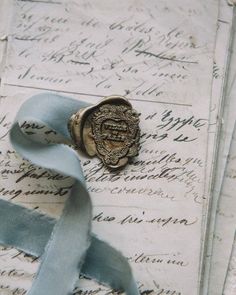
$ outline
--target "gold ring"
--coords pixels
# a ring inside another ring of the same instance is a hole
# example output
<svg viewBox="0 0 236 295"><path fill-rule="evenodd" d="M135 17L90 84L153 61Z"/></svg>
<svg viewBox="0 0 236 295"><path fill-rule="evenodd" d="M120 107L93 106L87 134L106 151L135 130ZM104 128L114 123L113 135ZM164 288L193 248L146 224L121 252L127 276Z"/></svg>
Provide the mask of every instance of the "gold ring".
<svg viewBox="0 0 236 295"><path fill-rule="evenodd" d="M77 147L78 147L92 157L96 155L99 157L108 168L115 169L125 166L130 158L138 155L140 138L139 115L132 107L129 101L125 98L121 96L109 96L101 100L98 104L81 109L77 113L73 114L69 121L68 126L71 136Z"/></svg>

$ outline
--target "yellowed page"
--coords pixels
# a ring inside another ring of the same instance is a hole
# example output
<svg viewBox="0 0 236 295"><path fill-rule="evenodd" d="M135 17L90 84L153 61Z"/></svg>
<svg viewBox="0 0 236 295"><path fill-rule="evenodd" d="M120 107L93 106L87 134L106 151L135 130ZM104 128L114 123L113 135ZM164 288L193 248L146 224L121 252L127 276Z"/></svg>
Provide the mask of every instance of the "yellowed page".
<svg viewBox="0 0 236 295"><path fill-rule="evenodd" d="M2 149L1 159L3 175L3 183L0 192L4 198L41 211L54 216L58 216L70 186L67 179L62 181L38 178L42 171L22 162L9 145L6 133L22 101L34 93L49 90L93 102L104 96L116 93L126 95L141 114L142 145L139 156L121 172L109 173L98 160L82 157L82 164L94 207L93 231L99 236L121 250L130 262L142 293L198 295L202 229L202 218L205 182L205 162L207 150L207 134L211 94L213 61L218 9L218 1L189 1L185 0L171 3L164 1L103 1L50 1L44 2L16 1L11 37L8 46L8 58L3 78L2 93L8 97L1 99L2 135L0 145ZM3 276L2 294L12 294L18 288L24 293L29 287L38 263L15 253L16 250L2 249L0 256L3 261L0 265L3 271L8 266L19 271L23 269L24 275L11 280ZM93 294L108 294L104 287L95 285L90 281L83 281L77 294L86 294L86 290Z"/></svg>

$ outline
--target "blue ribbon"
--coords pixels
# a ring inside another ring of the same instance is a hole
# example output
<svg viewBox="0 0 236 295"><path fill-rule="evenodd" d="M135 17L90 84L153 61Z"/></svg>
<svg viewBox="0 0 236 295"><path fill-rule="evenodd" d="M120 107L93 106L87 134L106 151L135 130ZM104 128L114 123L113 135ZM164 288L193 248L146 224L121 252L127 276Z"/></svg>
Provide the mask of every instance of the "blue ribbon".
<svg viewBox="0 0 236 295"><path fill-rule="evenodd" d="M28 295L70 295L78 284L78 279L80 273L99 282L106 284L116 290L125 291L127 295L135 295L140 294L134 281L130 267L128 263L121 253L91 234L91 202L86 187L78 155L75 151L65 144L45 144L31 139L33 138L22 132L19 126L19 122L29 121L44 125L54 130L67 141L71 140L67 127L67 123L72 114L89 105L87 103L52 94L41 94L32 97L23 104L19 111L15 122L10 132L10 138L14 149L26 159L37 165L57 172L75 179L70 196L67 200L61 217L57 222L53 219L6 201L0 199L0 243L15 247L29 254L42 257L39 270Z"/></svg>

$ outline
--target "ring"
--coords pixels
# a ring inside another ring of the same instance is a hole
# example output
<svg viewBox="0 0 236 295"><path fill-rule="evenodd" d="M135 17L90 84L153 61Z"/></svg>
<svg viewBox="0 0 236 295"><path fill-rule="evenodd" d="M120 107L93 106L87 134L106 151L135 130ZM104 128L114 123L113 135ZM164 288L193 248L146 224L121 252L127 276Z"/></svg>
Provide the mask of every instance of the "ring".
<svg viewBox="0 0 236 295"><path fill-rule="evenodd" d="M72 115L68 123L68 128L75 145L92 157L97 156L101 159L105 166L112 169L117 169L126 165L131 157L137 156L139 151L140 134L139 121L139 115L132 107L129 101L125 98L121 96L109 96L101 100L98 104L81 109L76 113Z"/></svg>

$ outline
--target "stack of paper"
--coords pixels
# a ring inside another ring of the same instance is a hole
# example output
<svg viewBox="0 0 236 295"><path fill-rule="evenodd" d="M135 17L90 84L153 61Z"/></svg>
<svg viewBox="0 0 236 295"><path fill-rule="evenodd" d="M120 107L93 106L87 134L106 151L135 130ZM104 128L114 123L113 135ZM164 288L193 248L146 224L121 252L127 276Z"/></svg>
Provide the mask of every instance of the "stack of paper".
<svg viewBox="0 0 236 295"><path fill-rule="evenodd" d="M0 59L1 63L0 116L0 198L10 201L54 217L59 217L71 186L71 179L53 176L54 172L43 173L44 169L34 166L15 153L9 142L8 133L15 116L22 103L36 93L51 92L94 103L106 96L117 94L127 97L141 116L141 147L139 155L125 169L111 173L98 160L81 155L81 160L87 184L93 203L93 232L123 253L130 263L141 294L167 295L210 295L235 294L236 286L235 264L236 254L235 237L236 221L236 133L234 129L236 113L236 9L231 0L181 0L177 1L157 0L10 0L3 0L0 4ZM0 245L0 295L24 294L29 290L41 260L28 256L18 250ZM74 294L113 294L108 288L83 277L80 287L74 290Z"/></svg>

